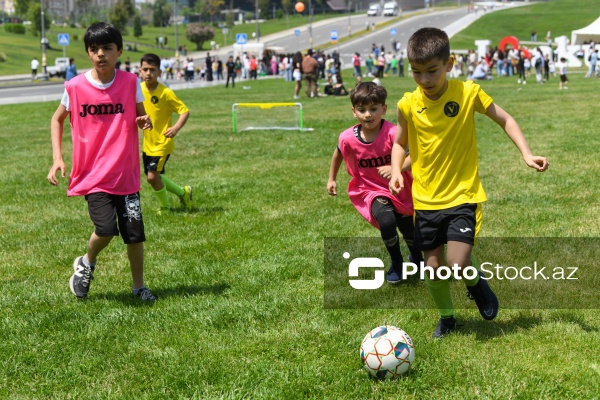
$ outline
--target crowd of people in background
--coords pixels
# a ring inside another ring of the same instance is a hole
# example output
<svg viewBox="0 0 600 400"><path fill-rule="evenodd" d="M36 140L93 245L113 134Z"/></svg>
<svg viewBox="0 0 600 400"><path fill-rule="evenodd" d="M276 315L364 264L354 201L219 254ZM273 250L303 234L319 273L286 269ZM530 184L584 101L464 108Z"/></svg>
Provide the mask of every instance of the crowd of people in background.
<svg viewBox="0 0 600 400"><path fill-rule="evenodd" d="M300 52L278 54L267 50L259 57L253 53L245 52L235 56L228 55L225 62L218 56L207 52L205 58L195 60L191 57L185 57L177 63L174 58L168 57L161 58L161 68L164 80L207 81L224 81L226 88L234 88L236 80L254 80L261 76L278 76L289 82L294 82L294 98L299 99L303 81L306 96L311 98L327 96L343 96L349 93L343 81L341 71L350 66L343 63L336 49L330 52L310 49L304 55ZM474 50L468 50L465 54L451 53L455 61L453 70L449 74L449 78L476 80L490 80L495 78L516 77L518 84L526 84L529 79L541 84L556 76L560 78L559 89L568 89L568 80L566 76L567 64L564 58L559 59L550 45L550 52L544 53L540 47L516 49L509 45L505 48L490 47L483 57ZM405 55L400 43L393 40L389 48L373 43L369 53L362 55L357 51L351 58L350 62L356 85L366 79L381 85L381 79L392 77L405 77ZM585 77L600 76L600 73L596 67L599 56L592 41L587 57L589 62L589 70ZM125 69L137 73L128 59L125 63ZM32 76L36 72L32 61ZM407 76L411 67L407 62Z"/></svg>

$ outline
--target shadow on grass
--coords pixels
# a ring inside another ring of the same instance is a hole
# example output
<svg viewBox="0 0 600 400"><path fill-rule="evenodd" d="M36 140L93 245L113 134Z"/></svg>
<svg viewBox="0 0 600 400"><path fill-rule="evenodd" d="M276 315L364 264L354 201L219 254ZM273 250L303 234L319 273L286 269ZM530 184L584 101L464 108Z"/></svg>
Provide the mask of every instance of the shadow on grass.
<svg viewBox="0 0 600 400"><path fill-rule="evenodd" d="M226 283L221 284L207 285L182 285L169 288L152 288L152 292L158 297L158 301L166 298L175 296L182 297L187 297L199 295L208 295L219 296L224 294L230 287L230 285ZM155 302L144 302L132 295L131 292L119 292L115 293L102 293L94 294L94 298L112 301L117 301L132 306L152 306Z"/></svg>
<svg viewBox="0 0 600 400"><path fill-rule="evenodd" d="M189 211L183 208L172 208L171 213L175 214L192 213L196 213L201 214L208 215L225 212L225 208L220 206L216 206L214 207L194 207Z"/></svg>
<svg viewBox="0 0 600 400"><path fill-rule="evenodd" d="M502 321L486 321L481 318L471 317L461 319L457 322L463 325L456 330L456 334L476 334L476 340L482 341L486 341L498 336L502 336L516 333L520 331L528 330L543 323L549 323L558 319L563 322L577 325L583 330L587 332L596 332L600 331L600 327L591 325L586 322L583 317L576 315L565 310L565 312L560 314L560 318L554 317L529 316L521 315Z"/></svg>

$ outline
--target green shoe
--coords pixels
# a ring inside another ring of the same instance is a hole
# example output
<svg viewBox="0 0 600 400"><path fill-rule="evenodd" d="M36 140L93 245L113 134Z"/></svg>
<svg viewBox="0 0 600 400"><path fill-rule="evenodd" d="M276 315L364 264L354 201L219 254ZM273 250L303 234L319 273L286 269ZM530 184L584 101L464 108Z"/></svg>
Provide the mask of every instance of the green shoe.
<svg viewBox="0 0 600 400"><path fill-rule="evenodd" d="M160 216L162 216L170 214L171 210L170 207L160 207L157 211L157 215Z"/></svg>
<svg viewBox="0 0 600 400"><path fill-rule="evenodd" d="M191 211L193 206L192 195L192 187L190 186L185 186L184 188L184 192L183 196L179 197L184 207L189 211Z"/></svg>

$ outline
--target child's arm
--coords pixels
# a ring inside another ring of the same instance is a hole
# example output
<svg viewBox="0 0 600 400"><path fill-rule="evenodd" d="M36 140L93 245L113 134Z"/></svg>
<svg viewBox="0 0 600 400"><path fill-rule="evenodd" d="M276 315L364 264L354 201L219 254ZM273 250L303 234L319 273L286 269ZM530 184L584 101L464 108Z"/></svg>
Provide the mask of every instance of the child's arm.
<svg viewBox="0 0 600 400"><path fill-rule="evenodd" d="M539 172L543 172L548 168L549 164L545 157L537 156L533 155L521 130L514 118L499 106L493 103L487 108L486 115L496 122L506 133L520 151L525 162L529 166L535 169Z"/></svg>
<svg viewBox="0 0 600 400"><path fill-rule="evenodd" d="M138 103L136 103L136 122L139 128L143 130L150 129L153 127L152 122L146 112L142 101Z"/></svg>
<svg viewBox="0 0 600 400"><path fill-rule="evenodd" d="M391 169L392 171L391 165L385 165L387 166L378 167L378 171L379 175L385 179L390 180L391 178ZM403 172L411 169L411 160L410 155L407 155L402 166L401 172L402 171Z"/></svg>
<svg viewBox="0 0 600 400"><path fill-rule="evenodd" d="M189 111L188 111L179 115L179 117L177 123L172 126L165 131L164 136L168 138L172 138L176 136L179 130L184 126L187 121L189 117Z"/></svg>
<svg viewBox="0 0 600 400"><path fill-rule="evenodd" d="M337 194L337 184L336 182L337 174L343 161L343 156L336 146L331 160L329 176L327 186L327 190L329 195L334 196Z"/></svg>
<svg viewBox="0 0 600 400"><path fill-rule="evenodd" d="M407 142L407 123L399 109L397 109L397 126L396 137L392 149L391 172L391 176L389 184L389 189L392 194L398 194L404 187L404 183L401 171L401 166L403 166L406 158L406 152L405 150Z"/></svg>
<svg viewBox="0 0 600 400"><path fill-rule="evenodd" d="M47 180L54 186L58 186L58 180L56 177L57 170L61 172L61 177L65 179L66 171L66 167L62 155L62 147L63 125L65 119L69 113L66 109L64 105L60 104L51 119L51 138L52 146L53 164L47 176Z"/></svg>

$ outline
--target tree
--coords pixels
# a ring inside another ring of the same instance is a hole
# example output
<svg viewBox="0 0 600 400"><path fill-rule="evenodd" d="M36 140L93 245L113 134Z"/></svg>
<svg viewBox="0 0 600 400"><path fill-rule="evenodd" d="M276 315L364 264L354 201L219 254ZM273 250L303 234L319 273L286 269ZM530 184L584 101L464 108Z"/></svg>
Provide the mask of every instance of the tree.
<svg viewBox="0 0 600 400"><path fill-rule="evenodd" d="M197 50L202 50L202 46L204 42L210 40L214 38L215 33L213 28L205 25L201 25L196 23L190 23L186 31L186 36L189 40L197 45Z"/></svg>
<svg viewBox="0 0 600 400"><path fill-rule="evenodd" d="M219 13L221 9L224 5L224 0L206 0L205 7L205 9L206 13L210 16L211 24L214 20L214 16Z"/></svg>
<svg viewBox="0 0 600 400"><path fill-rule="evenodd" d="M133 32L134 37L138 38L142 36L143 35L142 30L142 24L141 17L138 15L137 14L134 18L134 34Z"/></svg>
<svg viewBox="0 0 600 400"><path fill-rule="evenodd" d="M258 7L260 11L258 16L259 18L268 19L270 15L270 11L269 7L270 1L268 0L258 0Z"/></svg>
<svg viewBox="0 0 600 400"><path fill-rule="evenodd" d="M286 14L291 14L293 8L291 0L282 0L281 5Z"/></svg>
<svg viewBox="0 0 600 400"><path fill-rule="evenodd" d="M129 20L130 12L130 0L119 0L114 6L111 10L109 17L110 21L116 28L120 30L123 35L127 34L127 24Z"/></svg>
<svg viewBox="0 0 600 400"><path fill-rule="evenodd" d="M37 35L39 33L41 37L41 7L40 3L31 3L28 10L27 17L32 23L31 27L33 32ZM45 30L49 30L51 23L51 18L46 11L44 14L44 24Z"/></svg>
<svg viewBox="0 0 600 400"><path fill-rule="evenodd" d="M15 14L21 17L28 15L28 11L29 9L30 3L33 3L32 0L16 0L14 4ZM39 11L41 7L37 7ZM38 6L39 6L39 2L38 1Z"/></svg>
<svg viewBox="0 0 600 400"><path fill-rule="evenodd" d="M153 25L156 27L164 27L169 25L171 13L171 6L166 4L166 0L158 0L154 3L153 12Z"/></svg>

